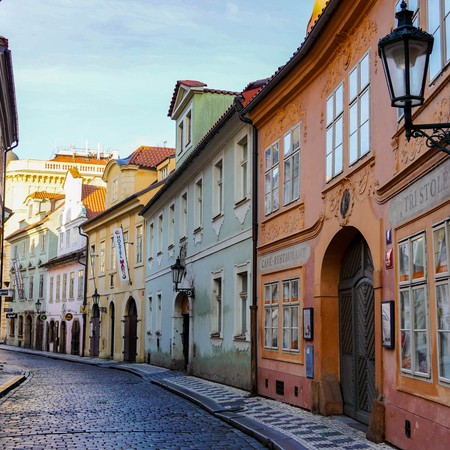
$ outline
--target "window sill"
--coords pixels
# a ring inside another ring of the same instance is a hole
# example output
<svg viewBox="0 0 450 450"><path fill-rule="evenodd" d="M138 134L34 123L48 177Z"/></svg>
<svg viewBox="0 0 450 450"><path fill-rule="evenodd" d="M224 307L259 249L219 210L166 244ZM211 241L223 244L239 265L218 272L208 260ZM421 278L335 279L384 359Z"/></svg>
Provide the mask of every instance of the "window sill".
<svg viewBox="0 0 450 450"><path fill-rule="evenodd" d="M246 196L241 199L237 201L235 201L234 207L237 208L249 202L250 200L250 198Z"/></svg>
<svg viewBox="0 0 450 450"><path fill-rule="evenodd" d="M202 230L203 228L201 224L199 227L198 225L198 227L194 229L193 233L195 234L199 234Z"/></svg>
<svg viewBox="0 0 450 450"><path fill-rule="evenodd" d="M211 333L210 336L211 339L223 339L223 338L220 333Z"/></svg>
<svg viewBox="0 0 450 450"><path fill-rule="evenodd" d="M233 337L233 340L241 342L245 342L249 341L249 340L246 335L237 335Z"/></svg>
<svg viewBox="0 0 450 450"><path fill-rule="evenodd" d="M225 215L223 214L225 213L221 212L217 214L212 218L212 222L214 222L219 219L223 217Z"/></svg>

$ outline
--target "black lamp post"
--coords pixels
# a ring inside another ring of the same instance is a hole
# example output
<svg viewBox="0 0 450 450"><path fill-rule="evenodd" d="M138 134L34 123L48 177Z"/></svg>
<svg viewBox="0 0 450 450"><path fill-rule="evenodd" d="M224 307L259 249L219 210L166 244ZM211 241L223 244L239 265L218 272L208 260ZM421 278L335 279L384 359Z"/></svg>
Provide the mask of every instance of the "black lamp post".
<svg viewBox="0 0 450 450"><path fill-rule="evenodd" d="M39 314L41 310L41 303L39 299L35 302L35 307L37 314Z"/></svg>
<svg viewBox="0 0 450 450"><path fill-rule="evenodd" d="M176 292L183 292L190 297L194 298L195 296L195 292L194 288L178 288L178 284L181 283L184 274L185 268L182 264L181 264L179 256L176 260L175 264L171 266L172 274L172 279L174 284L174 288Z"/></svg>
<svg viewBox="0 0 450 450"><path fill-rule="evenodd" d="M408 139L422 137L426 139L426 145L430 148L436 148L450 155L450 149L446 147L450 145L450 123L428 124L412 124L412 108L424 104L424 92L430 55L433 48L433 36L414 26L412 22L413 12L407 9L406 2L402 1L400 11L395 14L398 21L397 28L378 42L379 55L382 61L391 100L391 106L404 108L405 134ZM431 135L423 130L432 130Z"/></svg>
<svg viewBox="0 0 450 450"><path fill-rule="evenodd" d="M99 306L100 294L98 294L97 289L96 287L94 293L92 296L93 304L97 306L99 311L100 312L105 313L106 311L106 307L101 307Z"/></svg>

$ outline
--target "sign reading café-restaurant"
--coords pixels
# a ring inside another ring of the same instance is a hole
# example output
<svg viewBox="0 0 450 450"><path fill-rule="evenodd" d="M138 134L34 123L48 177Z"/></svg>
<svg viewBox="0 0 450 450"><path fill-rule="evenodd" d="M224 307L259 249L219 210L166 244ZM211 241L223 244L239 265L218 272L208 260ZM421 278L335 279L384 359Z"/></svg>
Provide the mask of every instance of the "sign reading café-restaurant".
<svg viewBox="0 0 450 450"><path fill-rule="evenodd" d="M423 177L415 182L408 188L394 197L389 210L389 218L392 226L394 227L403 222L418 215L424 211L437 205L450 197L450 160L446 160L445 162Z"/></svg>
<svg viewBox="0 0 450 450"><path fill-rule="evenodd" d="M305 264L308 260L310 256L310 245L307 243L301 243L284 249L269 253L260 257L259 262L260 272L265 273L290 267Z"/></svg>

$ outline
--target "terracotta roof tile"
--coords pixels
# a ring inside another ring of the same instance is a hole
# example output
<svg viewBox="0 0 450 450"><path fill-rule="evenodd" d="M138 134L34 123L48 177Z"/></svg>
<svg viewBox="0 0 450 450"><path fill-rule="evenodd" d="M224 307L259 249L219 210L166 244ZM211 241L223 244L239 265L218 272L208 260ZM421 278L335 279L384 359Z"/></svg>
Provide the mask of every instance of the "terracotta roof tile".
<svg viewBox="0 0 450 450"><path fill-rule="evenodd" d="M106 206L106 188L102 187L82 184L82 202L86 209L86 215L87 219L92 219L105 210Z"/></svg>
<svg viewBox="0 0 450 450"><path fill-rule="evenodd" d="M126 158L118 159L117 162L120 165L130 164L135 165L146 168L156 168L158 165L169 157L175 155L175 148L160 147L150 146L142 146L135 150L132 154Z"/></svg>
<svg viewBox="0 0 450 450"><path fill-rule="evenodd" d="M66 195L59 193L51 193L44 191L37 191L30 194L29 194L27 198L38 199L64 199Z"/></svg>

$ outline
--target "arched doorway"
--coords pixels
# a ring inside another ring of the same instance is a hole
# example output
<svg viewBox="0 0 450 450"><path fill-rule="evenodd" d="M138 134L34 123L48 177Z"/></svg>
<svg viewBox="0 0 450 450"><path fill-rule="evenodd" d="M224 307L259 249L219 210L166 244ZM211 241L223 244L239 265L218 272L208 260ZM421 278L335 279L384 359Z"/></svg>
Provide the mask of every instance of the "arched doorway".
<svg viewBox="0 0 450 450"><path fill-rule="evenodd" d="M137 353L137 338L138 340L137 331L137 319L138 321L136 302L131 296L128 300L126 310L126 314L124 318L124 361L131 362L135 362Z"/></svg>
<svg viewBox="0 0 450 450"><path fill-rule="evenodd" d="M179 370L187 370L189 362L190 330L190 318L189 297L184 293L179 293L175 299L173 323L173 334L172 338L173 342L172 355L172 368Z"/></svg>
<svg viewBox="0 0 450 450"><path fill-rule="evenodd" d="M33 329L32 327L33 321L31 316L27 314L25 325L25 347L31 348L32 346Z"/></svg>
<svg viewBox="0 0 450 450"><path fill-rule="evenodd" d="M71 334L71 354L74 355L79 355L80 351L80 323L78 320L74 320L72 327Z"/></svg>
<svg viewBox="0 0 450 450"><path fill-rule="evenodd" d="M341 263L339 283L339 324L340 346L340 382L345 414L361 422L368 424L373 402L375 395L375 340L374 317L373 266L371 253L367 244L362 235L358 233L348 246Z"/></svg>
<svg viewBox="0 0 450 450"><path fill-rule="evenodd" d="M100 311L98 305L94 303L92 310L91 324L90 343L90 348L89 352L90 356L99 356L100 332Z"/></svg>
<svg viewBox="0 0 450 450"><path fill-rule="evenodd" d="M110 333L109 339L110 345L110 358L114 360L114 348L115 328L115 307L113 302L111 302L110 305L109 309Z"/></svg>
<svg viewBox="0 0 450 450"><path fill-rule="evenodd" d="M60 339L59 352L62 353L66 353L66 335L67 329L66 322L64 321L61 322L60 331Z"/></svg>

